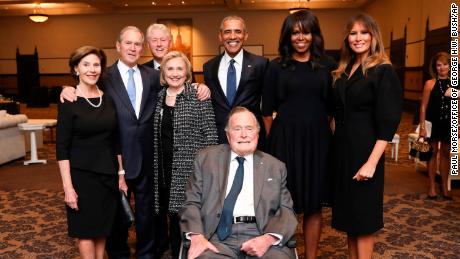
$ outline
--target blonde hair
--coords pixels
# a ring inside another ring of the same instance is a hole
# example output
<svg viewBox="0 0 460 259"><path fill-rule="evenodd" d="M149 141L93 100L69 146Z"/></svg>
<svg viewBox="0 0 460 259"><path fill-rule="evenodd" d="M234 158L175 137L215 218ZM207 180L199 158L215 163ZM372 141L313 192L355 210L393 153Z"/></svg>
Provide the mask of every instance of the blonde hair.
<svg viewBox="0 0 460 259"><path fill-rule="evenodd" d="M170 60L176 58L181 58L184 62L186 66L186 78L185 82L190 84L192 80L191 65L190 61L188 59L182 52L178 51L169 51L163 58L160 67L160 84L164 86L168 85L165 78L165 74L164 70L166 67L166 63Z"/></svg>
<svg viewBox="0 0 460 259"><path fill-rule="evenodd" d="M349 44L348 39L350 33L353 27L356 23L360 23L367 29L370 34L372 38L370 47L369 54L362 62L362 71L365 76L367 74L367 70L375 66L382 64L391 64L391 62L387 55L386 55L380 30L376 21L372 17L364 13L360 13L352 17L351 17L347 23L344 38L341 49L341 55L339 63L338 68L332 72L334 82L344 73L347 66L356 58L356 54L352 50Z"/></svg>

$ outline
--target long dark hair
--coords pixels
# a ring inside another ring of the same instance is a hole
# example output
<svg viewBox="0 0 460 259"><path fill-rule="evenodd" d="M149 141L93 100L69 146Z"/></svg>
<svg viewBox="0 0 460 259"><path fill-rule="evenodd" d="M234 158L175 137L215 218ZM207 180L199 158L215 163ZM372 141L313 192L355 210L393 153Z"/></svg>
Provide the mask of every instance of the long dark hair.
<svg viewBox="0 0 460 259"><path fill-rule="evenodd" d="M281 59L280 61L283 66L289 66L292 60L292 55L295 50L292 46L291 37L293 30L296 25L299 25L301 32L306 34L311 33L312 35L312 41L309 49L310 51L310 61L312 62L313 68L319 67L319 61L324 54L324 41L319 24L317 17L309 10L301 10L287 16L284 21L281 30L279 41L279 45L278 49Z"/></svg>

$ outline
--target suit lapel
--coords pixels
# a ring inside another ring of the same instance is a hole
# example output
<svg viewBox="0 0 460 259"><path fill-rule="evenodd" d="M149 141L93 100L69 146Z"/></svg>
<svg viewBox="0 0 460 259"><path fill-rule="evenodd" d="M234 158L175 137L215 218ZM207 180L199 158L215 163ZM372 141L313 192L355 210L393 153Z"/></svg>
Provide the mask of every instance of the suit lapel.
<svg viewBox="0 0 460 259"><path fill-rule="evenodd" d="M125 87L121 76L117 66L117 62L111 66L111 67L108 72L109 76L109 78L114 89L113 90L114 92L119 98L122 102L127 108L132 116L136 117L135 111L130 101L127 91Z"/></svg>
<svg viewBox="0 0 460 259"><path fill-rule="evenodd" d="M144 68L142 66L138 65L139 70L140 70L142 81L143 86L141 103L139 117L140 119L143 114L143 111L145 107L148 100L147 99L149 95L150 91L151 84L150 81L151 79Z"/></svg>
<svg viewBox="0 0 460 259"><path fill-rule="evenodd" d="M218 89L214 89L218 92L216 93L221 96L221 100L222 98L228 106L231 107L231 106L228 102L227 98L223 90L218 76L219 68L220 63L222 58L223 58L223 54L221 54L221 55L217 57L211 67L212 77L212 78L215 83L215 87Z"/></svg>
<svg viewBox="0 0 460 259"><path fill-rule="evenodd" d="M253 70L252 65L253 67L252 60L252 59L250 55L247 51L243 50L243 59L242 66L241 75L236 94L235 98L235 102L236 104L238 98L244 90L244 86L245 86L248 79Z"/></svg>
<svg viewBox="0 0 460 259"><path fill-rule="evenodd" d="M221 154L219 157L219 168L222 168L223 171L219 173L219 190L223 190L224 191L220 191L220 206L222 209L226 195L226 191L229 172L230 156L230 147L227 145L225 145L221 152Z"/></svg>
<svg viewBox="0 0 460 259"><path fill-rule="evenodd" d="M260 151L256 151L254 154L253 159L253 165L254 191L254 210L257 211L258 204L260 199L262 189L265 182L266 174L265 166L263 163Z"/></svg>

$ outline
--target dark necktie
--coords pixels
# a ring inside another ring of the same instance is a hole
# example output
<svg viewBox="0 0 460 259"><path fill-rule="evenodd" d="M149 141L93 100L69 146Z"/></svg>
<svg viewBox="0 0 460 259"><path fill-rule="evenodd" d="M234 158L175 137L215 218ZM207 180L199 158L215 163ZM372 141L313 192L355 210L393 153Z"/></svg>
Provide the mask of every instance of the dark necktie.
<svg viewBox="0 0 460 259"><path fill-rule="evenodd" d="M236 93L236 70L234 65L235 61L236 60L232 59L231 58L227 73L227 99L230 106L232 106Z"/></svg>
<svg viewBox="0 0 460 259"><path fill-rule="evenodd" d="M242 188L244 176L244 163L245 157L236 157L239 164L238 168L237 168L235 176L230 191L225 199L222 213L217 230L217 234L220 241L224 240L230 235L232 231L233 217L233 212L237 198Z"/></svg>

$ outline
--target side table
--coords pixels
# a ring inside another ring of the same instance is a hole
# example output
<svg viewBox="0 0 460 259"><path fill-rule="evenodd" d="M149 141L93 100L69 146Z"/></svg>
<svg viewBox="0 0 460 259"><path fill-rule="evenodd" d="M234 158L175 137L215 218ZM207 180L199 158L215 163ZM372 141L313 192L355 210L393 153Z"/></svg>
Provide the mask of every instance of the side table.
<svg viewBox="0 0 460 259"><path fill-rule="evenodd" d="M24 165L28 165L32 163L41 163L46 164L47 162L45 159L39 160L37 155L36 136L36 132L42 131L45 127L45 125L43 124L38 124L20 123L22 124L18 124L19 129L25 132L30 132L31 158L30 160L26 161L24 161Z"/></svg>

